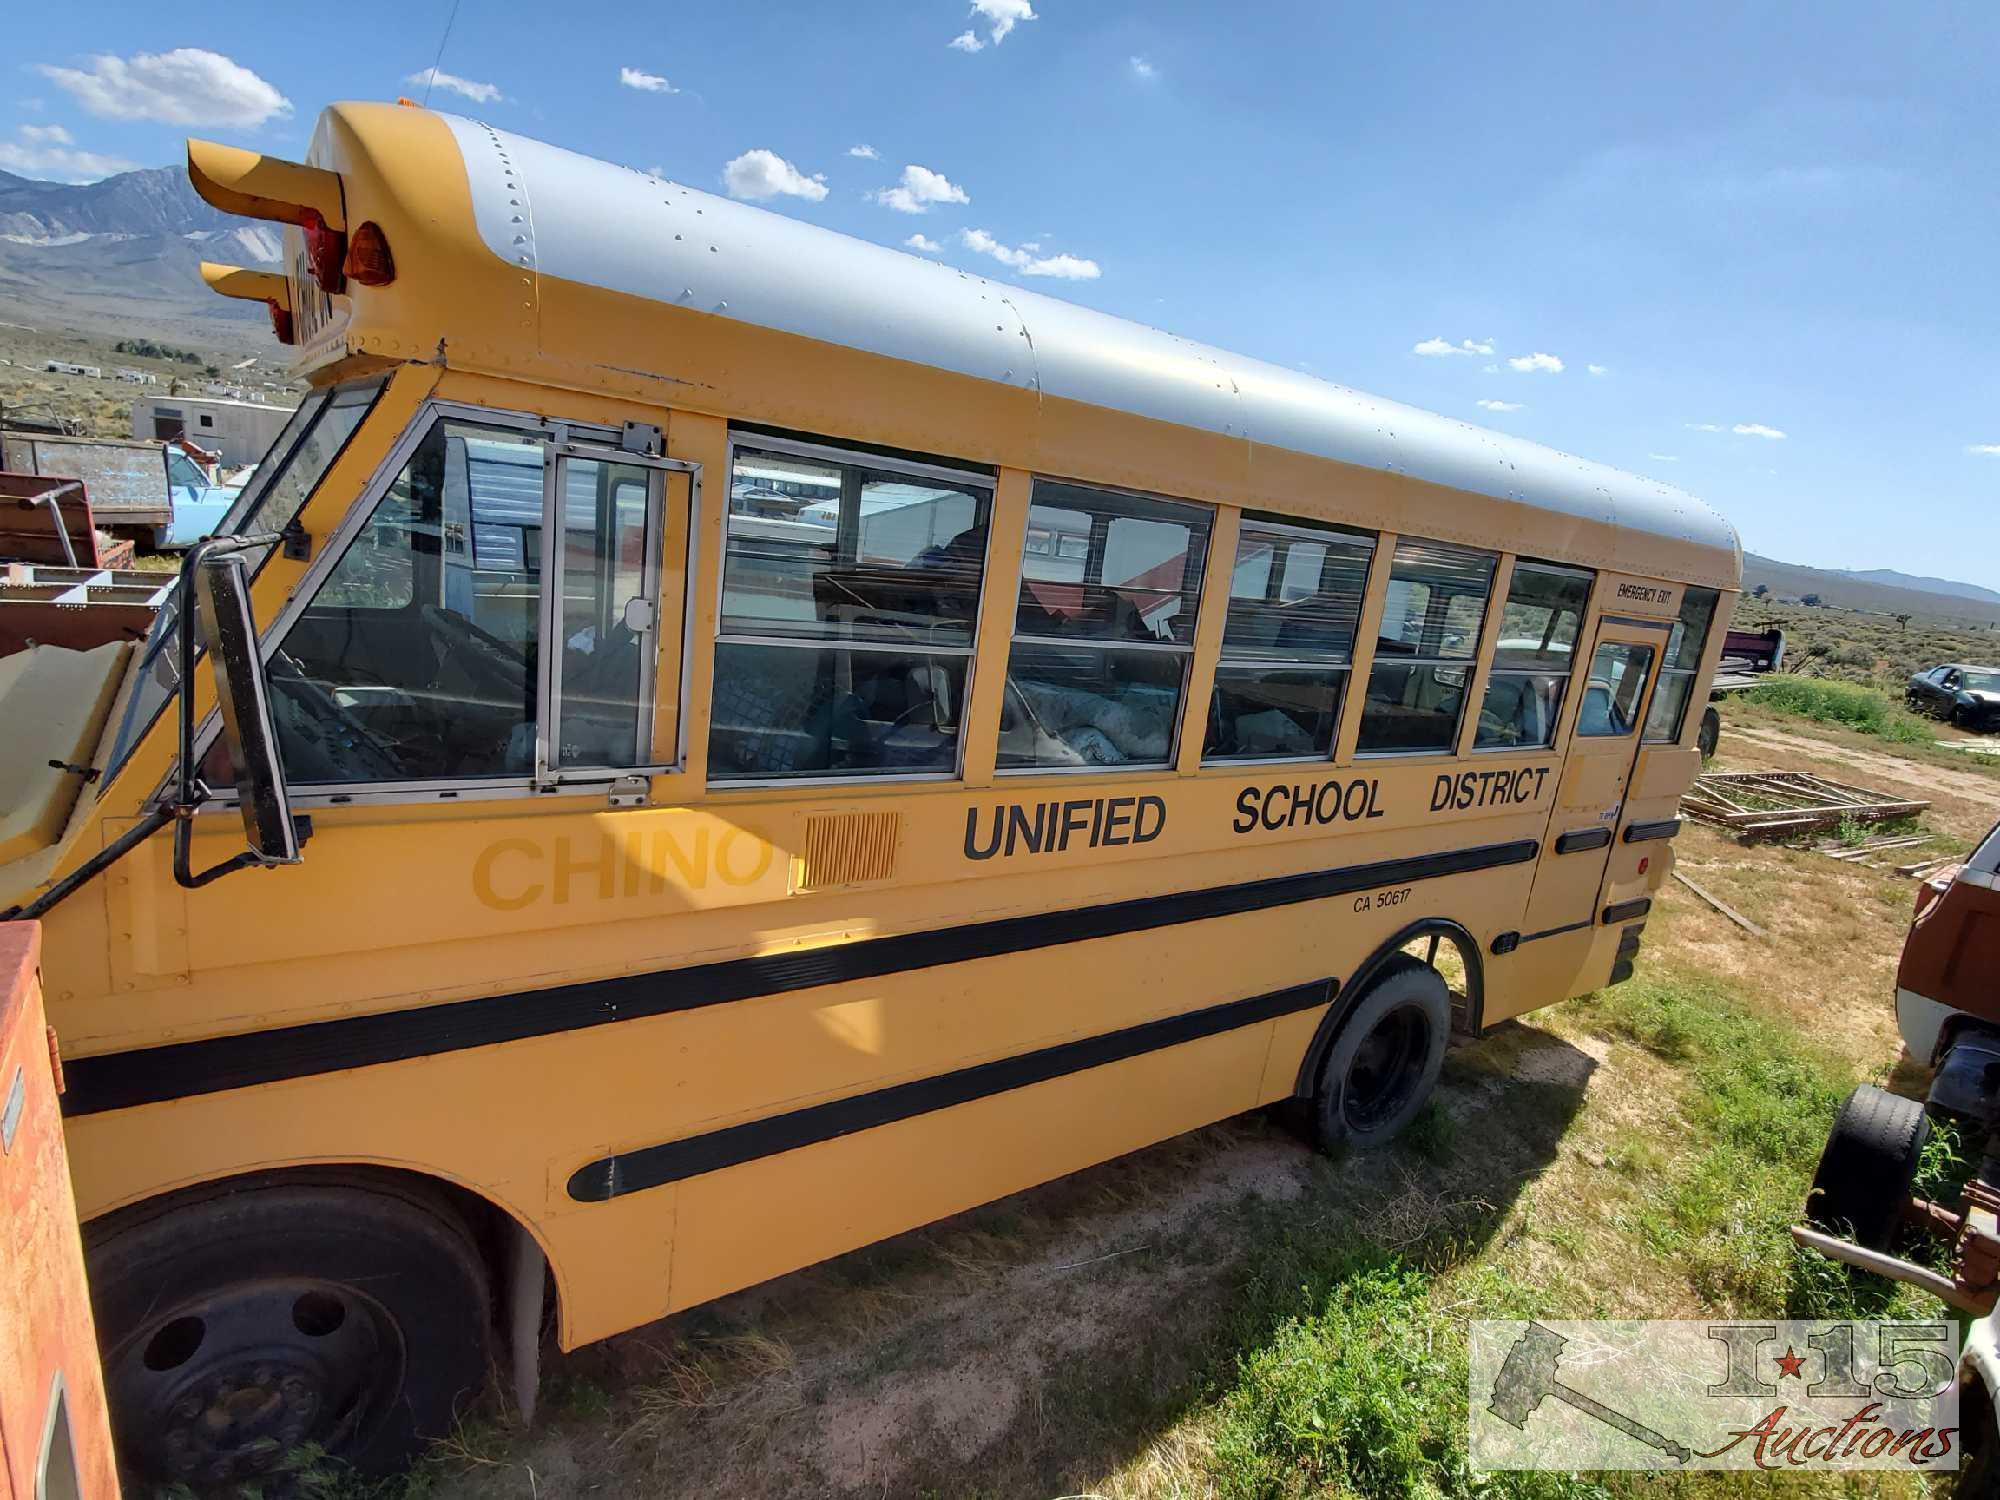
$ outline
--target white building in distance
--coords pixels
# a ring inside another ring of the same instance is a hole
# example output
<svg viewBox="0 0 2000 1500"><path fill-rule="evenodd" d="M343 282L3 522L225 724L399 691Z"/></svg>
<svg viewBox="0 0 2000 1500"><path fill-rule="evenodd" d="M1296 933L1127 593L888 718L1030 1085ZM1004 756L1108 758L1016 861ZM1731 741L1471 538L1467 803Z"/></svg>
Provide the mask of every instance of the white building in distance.
<svg viewBox="0 0 2000 1500"><path fill-rule="evenodd" d="M171 440L183 437L205 450L220 453L220 463L225 469L259 463L293 414L293 407L199 395L146 395L133 400L132 437L143 440Z"/></svg>

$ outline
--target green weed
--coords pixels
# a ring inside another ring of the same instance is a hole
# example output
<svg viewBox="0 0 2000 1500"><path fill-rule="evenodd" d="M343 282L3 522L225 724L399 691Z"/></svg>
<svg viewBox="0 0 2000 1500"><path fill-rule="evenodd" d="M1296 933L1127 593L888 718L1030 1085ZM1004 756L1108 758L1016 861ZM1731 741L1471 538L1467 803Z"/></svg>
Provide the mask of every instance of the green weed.
<svg viewBox="0 0 2000 1500"><path fill-rule="evenodd" d="M1893 704L1887 696L1871 688L1832 680L1794 676L1777 676L1764 681L1743 696L1753 703L1820 722L1836 724L1895 743L1929 744L1936 732L1915 716Z"/></svg>
<svg viewBox="0 0 2000 1500"><path fill-rule="evenodd" d="M1432 1164L1443 1165L1452 1161L1457 1149L1458 1129L1456 1122L1434 1099L1409 1125L1401 1139L1403 1144Z"/></svg>

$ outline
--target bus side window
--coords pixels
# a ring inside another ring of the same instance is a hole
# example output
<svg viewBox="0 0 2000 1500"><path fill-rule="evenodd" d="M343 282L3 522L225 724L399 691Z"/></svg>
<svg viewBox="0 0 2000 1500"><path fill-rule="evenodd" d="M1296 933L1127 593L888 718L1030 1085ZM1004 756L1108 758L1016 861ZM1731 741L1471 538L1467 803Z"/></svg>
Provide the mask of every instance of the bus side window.
<svg viewBox="0 0 2000 1500"><path fill-rule="evenodd" d="M1631 734L1637 726L1637 712L1651 667L1653 652L1648 646L1613 641L1600 643L1593 656L1575 733L1591 737L1621 737Z"/></svg>
<svg viewBox="0 0 2000 1500"><path fill-rule="evenodd" d="M1641 737L1646 742L1675 742L1680 738L1695 676L1704 651L1719 598L1718 591L1690 586L1684 591L1681 608L1667 646L1658 682Z"/></svg>
<svg viewBox="0 0 2000 1500"><path fill-rule="evenodd" d="M482 466L501 465L540 511L542 438L438 419L391 484L271 660L274 712L286 774L295 785L525 776L533 774L538 662L538 589L506 547L491 536L480 537L479 508L467 495Z"/></svg>
<svg viewBox="0 0 2000 1500"><path fill-rule="evenodd" d="M541 568L547 451L543 434L438 418L377 502L271 660L275 720L287 778L299 785L535 777L544 594L553 584ZM555 676L546 770L645 765L652 726L647 712L653 621L643 585L657 545L653 472L634 464L579 456L559 460L563 597L558 610L560 673Z"/></svg>
<svg viewBox="0 0 2000 1500"><path fill-rule="evenodd" d="M1182 704L1211 520L1205 508L1037 480L1028 524L1030 534L1046 531L1054 545L1025 555L1002 710L997 767L1010 770L1169 765Z"/></svg>
<svg viewBox="0 0 2000 1500"><path fill-rule="evenodd" d="M733 459L710 733L709 772L712 781L805 777L955 774L987 545L992 480L976 473L947 477L929 466L904 470L884 459L860 463L738 446Z"/></svg>
<svg viewBox="0 0 2000 1500"><path fill-rule="evenodd" d="M1247 516L1241 524L1224 633L1207 720L1203 761L1324 757L1331 754L1375 538L1369 535Z"/></svg>
<svg viewBox="0 0 2000 1500"><path fill-rule="evenodd" d="M1412 538L1399 541L1395 552L1357 742L1358 754L1448 753L1455 748L1496 561L1493 554Z"/></svg>
<svg viewBox="0 0 2000 1500"><path fill-rule="evenodd" d="M1551 745L1573 666L1576 641L1594 577L1587 571L1522 560L1515 565L1502 616L1498 642L1475 733L1474 749L1544 748Z"/></svg>

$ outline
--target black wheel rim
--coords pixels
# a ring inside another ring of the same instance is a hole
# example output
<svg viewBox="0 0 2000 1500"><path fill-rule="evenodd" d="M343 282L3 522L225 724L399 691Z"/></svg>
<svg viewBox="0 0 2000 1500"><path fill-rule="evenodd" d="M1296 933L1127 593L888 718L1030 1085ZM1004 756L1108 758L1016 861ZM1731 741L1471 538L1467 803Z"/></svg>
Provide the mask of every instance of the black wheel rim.
<svg viewBox="0 0 2000 1500"><path fill-rule="evenodd" d="M337 1457L355 1452L390 1408L403 1382L404 1350L395 1322L379 1304L342 1284L295 1278L243 1283L157 1312L115 1350L105 1364L109 1401L118 1423L120 1454L126 1466L158 1479L203 1488L258 1479L281 1468L288 1455L309 1444Z"/></svg>
<svg viewBox="0 0 2000 1500"><path fill-rule="evenodd" d="M1363 1133L1378 1127L1404 1109L1421 1082L1430 1046L1430 1021L1417 1005L1404 1005L1386 1012L1366 1034L1349 1064L1342 1093L1342 1115L1349 1129Z"/></svg>

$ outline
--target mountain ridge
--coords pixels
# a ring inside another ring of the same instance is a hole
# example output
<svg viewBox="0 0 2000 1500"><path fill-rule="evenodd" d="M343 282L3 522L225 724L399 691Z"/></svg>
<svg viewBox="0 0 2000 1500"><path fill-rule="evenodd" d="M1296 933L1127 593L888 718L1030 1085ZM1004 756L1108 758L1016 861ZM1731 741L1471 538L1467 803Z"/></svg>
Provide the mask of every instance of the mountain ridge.
<svg viewBox="0 0 2000 1500"><path fill-rule="evenodd" d="M1865 582L1957 596L2000 606L2000 592L1970 583L1925 575L1910 575L1894 569L1876 568L1872 569L1831 569L1825 570Z"/></svg>
<svg viewBox="0 0 2000 1500"><path fill-rule="evenodd" d="M201 281L198 265L204 260L269 267L280 262L282 242L278 229L221 212L200 199L179 167L140 168L87 184L53 183L0 171L0 319L38 328L53 324L95 334L125 336L138 327L150 335L238 348L250 340L265 315L262 307L218 298Z"/></svg>
<svg viewBox="0 0 2000 1500"><path fill-rule="evenodd" d="M1813 593L1826 605L1891 615L1906 614L1967 620L2000 626L2000 597L1985 598L1975 585L1956 585L1960 589L1978 591L1973 594L1915 587L1915 575L1894 575L1914 580L1911 584L1892 585L1842 570L1814 568L1744 553L1743 586L1746 597L1760 584L1780 599L1797 599ZM1871 570L1887 574L1895 570Z"/></svg>

